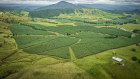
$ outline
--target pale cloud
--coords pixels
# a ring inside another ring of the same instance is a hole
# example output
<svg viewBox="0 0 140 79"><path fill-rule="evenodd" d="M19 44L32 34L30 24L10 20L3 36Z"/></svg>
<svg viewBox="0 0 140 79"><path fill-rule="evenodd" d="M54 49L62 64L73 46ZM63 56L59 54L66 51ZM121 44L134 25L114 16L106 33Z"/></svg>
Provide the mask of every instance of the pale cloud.
<svg viewBox="0 0 140 79"><path fill-rule="evenodd" d="M140 0L0 0L0 3L6 3L21 4L46 4L47 5L54 4L60 1L65 1L76 4L140 4Z"/></svg>
<svg viewBox="0 0 140 79"><path fill-rule="evenodd" d="M102 3L103 4L104 3L113 4L117 3L115 1L107 0L98 0L94 2L97 3Z"/></svg>

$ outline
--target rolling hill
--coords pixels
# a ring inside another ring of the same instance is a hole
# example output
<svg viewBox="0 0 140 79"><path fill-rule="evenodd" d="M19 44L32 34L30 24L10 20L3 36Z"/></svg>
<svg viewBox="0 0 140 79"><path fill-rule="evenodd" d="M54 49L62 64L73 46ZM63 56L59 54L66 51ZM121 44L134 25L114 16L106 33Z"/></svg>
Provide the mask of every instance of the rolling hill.
<svg viewBox="0 0 140 79"><path fill-rule="evenodd" d="M66 14L71 14L72 16L76 16L80 17L78 16L89 17L87 16L94 17L92 16L97 17L110 17L110 16L114 17L118 16L118 14L114 14L110 12L105 11L97 9L94 9L90 8L92 9L86 8L66 8L64 9L47 9L36 11L30 11L29 14L30 17L47 18L50 18L61 15Z"/></svg>

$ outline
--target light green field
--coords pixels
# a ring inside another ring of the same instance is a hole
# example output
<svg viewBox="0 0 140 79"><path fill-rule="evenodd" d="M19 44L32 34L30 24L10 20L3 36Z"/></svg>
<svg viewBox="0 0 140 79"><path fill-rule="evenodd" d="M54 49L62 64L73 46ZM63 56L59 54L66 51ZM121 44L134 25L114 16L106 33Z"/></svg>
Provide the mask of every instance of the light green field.
<svg viewBox="0 0 140 79"><path fill-rule="evenodd" d="M49 23L45 22L30 22L34 24L38 24L46 26L56 26L56 24Z"/></svg>
<svg viewBox="0 0 140 79"><path fill-rule="evenodd" d="M71 26L75 26L75 24L73 23L60 23L60 22L57 24L50 23L46 22L30 22L33 24L39 24L45 26L49 26L47 27L52 26L62 26L60 25L65 26L69 26L67 25Z"/></svg>
<svg viewBox="0 0 140 79"><path fill-rule="evenodd" d="M97 28L108 27L121 28L125 29L129 31L138 30L140 30L140 24L124 24L122 25L109 26L96 26Z"/></svg>
<svg viewBox="0 0 140 79"><path fill-rule="evenodd" d="M140 30L140 24L125 24L123 25L118 25L115 27L119 28L123 28L127 30L131 30L129 31L134 30L136 30L134 29ZM114 26L113 25L113 27L114 27Z"/></svg>

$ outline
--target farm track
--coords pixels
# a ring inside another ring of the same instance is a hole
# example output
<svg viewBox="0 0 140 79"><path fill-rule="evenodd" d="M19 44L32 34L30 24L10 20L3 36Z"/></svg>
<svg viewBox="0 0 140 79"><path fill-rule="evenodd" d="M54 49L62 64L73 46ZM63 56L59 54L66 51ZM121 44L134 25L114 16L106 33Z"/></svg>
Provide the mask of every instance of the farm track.
<svg viewBox="0 0 140 79"><path fill-rule="evenodd" d="M70 46L69 47L69 51L71 59L71 61L75 61L77 59L73 50L71 46L75 44L76 44L80 43L82 39L79 39L78 41Z"/></svg>
<svg viewBox="0 0 140 79"><path fill-rule="evenodd" d="M78 58L76 58L73 50L71 46L69 46L69 52L71 57L71 61L74 61Z"/></svg>
<svg viewBox="0 0 140 79"><path fill-rule="evenodd" d="M1 61L3 62L8 58L12 56L16 53L17 53L18 50L17 49L15 50L10 54L2 59Z"/></svg>
<svg viewBox="0 0 140 79"><path fill-rule="evenodd" d="M57 35L66 36L66 35L56 32L50 31L46 31L52 33L53 33Z"/></svg>
<svg viewBox="0 0 140 79"><path fill-rule="evenodd" d="M82 39L80 39L76 42L78 43L74 43L76 44L80 43Z"/></svg>

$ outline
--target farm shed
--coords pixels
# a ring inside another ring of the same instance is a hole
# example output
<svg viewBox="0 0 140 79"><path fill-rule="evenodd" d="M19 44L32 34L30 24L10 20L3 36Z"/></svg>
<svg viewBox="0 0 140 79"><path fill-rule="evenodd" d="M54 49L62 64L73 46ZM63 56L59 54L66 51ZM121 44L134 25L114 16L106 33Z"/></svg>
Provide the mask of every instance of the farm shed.
<svg viewBox="0 0 140 79"><path fill-rule="evenodd" d="M124 59L122 59L116 57L112 57L112 59L117 61L120 62Z"/></svg>

